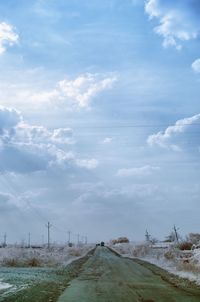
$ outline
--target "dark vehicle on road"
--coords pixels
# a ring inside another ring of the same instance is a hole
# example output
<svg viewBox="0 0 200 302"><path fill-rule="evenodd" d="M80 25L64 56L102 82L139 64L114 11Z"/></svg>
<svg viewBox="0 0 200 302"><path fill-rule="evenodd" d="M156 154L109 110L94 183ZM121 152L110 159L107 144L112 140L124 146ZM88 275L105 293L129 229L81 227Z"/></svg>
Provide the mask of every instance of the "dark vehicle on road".
<svg viewBox="0 0 200 302"><path fill-rule="evenodd" d="M105 243L103 242L102 241L100 245L102 246L105 246Z"/></svg>

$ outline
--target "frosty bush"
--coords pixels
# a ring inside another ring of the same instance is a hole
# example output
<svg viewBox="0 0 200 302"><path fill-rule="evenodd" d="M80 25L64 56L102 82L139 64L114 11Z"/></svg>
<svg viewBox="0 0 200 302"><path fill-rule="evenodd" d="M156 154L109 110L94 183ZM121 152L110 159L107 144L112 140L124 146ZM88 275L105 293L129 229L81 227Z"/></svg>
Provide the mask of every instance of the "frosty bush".
<svg viewBox="0 0 200 302"><path fill-rule="evenodd" d="M111 240L111 243L114 245L120 243L129 243L129 239L126 237L118 237L120 238Z"/></svg>
<svg viewBox="0 0 200 302"><path fill-rule="evenodd" d="M184 241L180 243L176 246L181 250L191 250L192 249L193 243L189 241Z"/></svg>

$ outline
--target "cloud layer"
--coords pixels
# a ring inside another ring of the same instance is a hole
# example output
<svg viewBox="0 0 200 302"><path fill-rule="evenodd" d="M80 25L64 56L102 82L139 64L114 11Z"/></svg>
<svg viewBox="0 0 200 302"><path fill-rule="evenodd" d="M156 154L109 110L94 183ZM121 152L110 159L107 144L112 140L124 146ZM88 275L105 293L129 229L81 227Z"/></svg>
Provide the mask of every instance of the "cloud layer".
<svg viewBox="0 0 200 302"><path fill-rule="evenodd" d="M200 59L196 59L192 64L191 66L194 72L196 73L200 73Z"/></svg>
<svg viewBox="0 0 200 302"><path fill-rule="evenodd" d="M8 46L12 46L18 42L19 41L19 37L12 26L4 22L0 23L0 55L4 53L6 50Z"/></svg>
<svg viewBox="0 0 200 302"><path fill-rule="evenodd" d="M9 171L19 173L29 173L37 171L45 170L51 167L55 167L64 169L69 167L69 165L87 169L89 170L97 168L98 161L94 159L76 158L75 154L69 149L69 146L74 144L75 142L72 129L68 128L62 128L50 130L42 126L32 125L26 123L20 113L14 109L0 107L0 154L1 158L0 171L4 172Z"/></svg>
<svg viewBox="0 0 200 302"><path fill-rule="evenodd" d="M199 33L200 25L199 15L200 5L198 0L194 0L192 1L188 0L184 1L180 0L175 1L171 0L167 1L163 0L147 0L145 7L146 12L149 14L150 18L156 18L160 24L155 28L155 32L159 35L163 37L163 47L173 46L177 48L177 49L181 49L183 41L188 41L197 38Z"/></svg>
<svg viewBox="0 0 200 302"><path fill-rule="evenodd" d="M50 103L59 104L59 105L63 104L72 108L89 108L91 103L94 98L104 91L112 88L113 84L118 80L115 76L106 76L98 74L94 74L86 73L87 74L80 75L76 78L72 80L66 79L58 82L53 90L47 91L43 91L36 93L27 93L27 97L31 102L42 103Z"/></svg>
<svg viewBox="0 0 200 302"><path fill-rule="evenodd" d="M150 146L158 146L164 148L170 149L176 151L180 151L184 150L191 149L199 150L200 142L199 138L200 122L200 114L198 114L191 117L182 119L177 121L175 125L167 127L164 131L161 131L148 137L147 141Z"/></svg>
<svg viewBox="0 0 200 302"><path fill-rule="evenodd" d="M118 170L117 175L117 176L122 177L128 177L135 176L140 177L149 176L153 174L155 172L160 170L160 168L158 167L147 165L145 166L144 166L136 168L135 167L131 168L122 169Z"/></svg>

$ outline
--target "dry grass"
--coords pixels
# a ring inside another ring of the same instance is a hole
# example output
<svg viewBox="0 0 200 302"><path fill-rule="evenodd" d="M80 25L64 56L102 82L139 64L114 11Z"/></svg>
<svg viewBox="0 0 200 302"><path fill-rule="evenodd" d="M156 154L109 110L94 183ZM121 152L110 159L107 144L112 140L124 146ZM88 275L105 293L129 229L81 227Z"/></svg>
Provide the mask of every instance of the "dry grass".
<svg viewBox="0 0 200 302"><path fill-rule="evenodd" d="M77 257L81 256L81 254L80 250L73 248L72 247L69 251L69 255L72 256Z"/></svg>
<svg viewBox="0 0 200 302"><path fill-rule="evenodd" d="M199 274L200 272L200 265L199 267L196 263L192 262L187 263L183 262L179 262L176 267L178 269L176 270L182 271L193 272L191 273Z"/></svg>
<svg viewBox="0 0 200 302"><path fill-rule="evenodd" d="M39 259L35 258L31 258L30 260L29 258L27 262L26 262L28 266L33 267L40 267L41 265L41 261Z"/></svg>
<svg viewBox="0 0 200 302"><path fill-rule="evenodd" d="M132 255L135 257L144 257L148 255L150 250L150 247L147 245L138 245L137 247L136 245L132 252Z"/></svg>
<svg viewBox="0 0 200 302"><path fill-rule="evenodd" d="M188 241L183 241L185 242L181 242L177 247L181 250L191 250L193 245L193 243Z"/></svg>
<svg viewBox="0 0 200 302"><path fill-rule="evenodd" d="M19 265L19 261L16 259L12 258L8 259L10 258L4 258L2 262L3 266L14 267L20 266Z"/></svg>
<svg viewBox="0 0 200 302"><path fill-rule="evenodd" d="M2 262L3 267L4 266L11 267L37 267L41 266L41 262L40 260L36 258L32 258L24 260L16 258L4 258Z"/></svg>
<svg viewBox="0 0 200 302"><path fill-rule="evenodd" d="M0 250L0 266L24 267L28 267L49 266L53 267L66 265L71 259L82 256L90 250L92 246L88 246L78 247L74 247L70 248L66 246L57 246L53 247L53 245L49 250L45 247L41 249L27 249L19 247L10 247Z"/></svg>

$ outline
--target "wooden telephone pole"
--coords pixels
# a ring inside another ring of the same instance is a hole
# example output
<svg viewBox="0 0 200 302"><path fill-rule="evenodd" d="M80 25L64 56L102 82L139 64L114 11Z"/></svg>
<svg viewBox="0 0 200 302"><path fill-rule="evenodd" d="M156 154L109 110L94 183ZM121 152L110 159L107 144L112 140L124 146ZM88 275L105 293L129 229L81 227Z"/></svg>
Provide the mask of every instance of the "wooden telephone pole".
<svg viewBox="0 0 200 302"><path fill-rule="evenodd" d="M48 230L48 250L50 247L50 229L52 226L49 221L46 226Z"/></svg>

